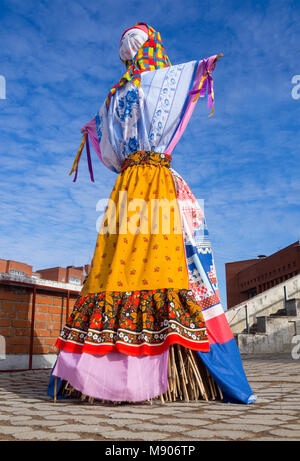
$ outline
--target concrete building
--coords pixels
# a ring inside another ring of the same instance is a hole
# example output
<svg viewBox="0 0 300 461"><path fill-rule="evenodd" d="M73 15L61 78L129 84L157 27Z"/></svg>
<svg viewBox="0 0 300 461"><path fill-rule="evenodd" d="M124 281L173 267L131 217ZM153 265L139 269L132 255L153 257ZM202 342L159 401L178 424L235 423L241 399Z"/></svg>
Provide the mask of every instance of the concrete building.
<svg viewBox="0 0 300 461"><path fill-rule="evenodd" d="M225 314L236 339L241 354L293 353L292 352L300 337L300 273L271 288L227 310Z"/></svg>
<svg viewBox="0 0 300 461"><path fill-rule="evenodd" d="M226 279L227 305L228 309L239 304L284 282L300 273L300 245L298 241L280 250L269 256L261 255L254 259L225 263Z"/></svg>

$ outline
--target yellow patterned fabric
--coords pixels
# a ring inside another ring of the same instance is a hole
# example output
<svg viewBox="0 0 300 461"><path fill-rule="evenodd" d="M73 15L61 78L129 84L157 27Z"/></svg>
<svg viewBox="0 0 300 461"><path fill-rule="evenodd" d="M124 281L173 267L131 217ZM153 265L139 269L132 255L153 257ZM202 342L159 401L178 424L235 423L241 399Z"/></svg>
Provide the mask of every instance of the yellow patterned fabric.
<svg viewBox="0 0 300 461"><path fill-rule="evenodd" d="M150 152L137 152L130 155L127 166L119 175L111 194L98 236L90 273L80 295L105 291L155 290L165 288L188 289L189 285L184 246L180 217L176 196L175 186L172 175L166 163L166 155Z"/></svg>

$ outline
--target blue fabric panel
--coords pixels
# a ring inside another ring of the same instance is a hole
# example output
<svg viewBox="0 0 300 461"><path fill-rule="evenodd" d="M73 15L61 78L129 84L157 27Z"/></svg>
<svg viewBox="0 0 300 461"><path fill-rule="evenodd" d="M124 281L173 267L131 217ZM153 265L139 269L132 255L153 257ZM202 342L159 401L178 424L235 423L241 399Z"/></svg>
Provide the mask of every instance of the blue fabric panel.
<svg viewBox="0 0 300 461"><path fill-rule="evenodd" d="M233 339L223 344L217 343L210 345L210 352L197 352L199 356L220 388L223 394L224 402L249 404L255 402L256 398L251 389L244 371L240 354L235 339Z"/></svg>

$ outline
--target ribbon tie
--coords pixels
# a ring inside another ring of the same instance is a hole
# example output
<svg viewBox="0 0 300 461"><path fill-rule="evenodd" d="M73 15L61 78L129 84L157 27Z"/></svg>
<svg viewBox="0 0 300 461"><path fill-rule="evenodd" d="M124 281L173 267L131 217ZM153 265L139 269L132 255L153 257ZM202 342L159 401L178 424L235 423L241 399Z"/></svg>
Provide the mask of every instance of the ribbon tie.
<svg viewBox="0 0 300 461"><path fill-rule="evenodd" d="M89 144L88 133L87 131L84 131L83 138L78 151L75 158L72 168L69 174L70 176L75 170L75 176L73 182L75 182L77 178L78 174L78 170L79 162L81 158L84 145L86 145L86 149L88 165L91 181L94 182L94 179L92 166L91 157Z"/></svg>
<svg viewBox="0 0 300 461"><path fill-rule="evenodd" d="M211 75L209 70L207 68L207 64L205 64L206 68L206 72L205 73L202 77L199 86L199 88L194 90L189 91L190 96L191 95L196 95L194 99L193 98L193 102L196 102L199 97L199 96L204 98L207 87L208 87L208 102L207 104L208 108L212 108L212 113L208 116L210 117L213 115L214 111L214 96L213 83L213 79Z"/></svg>

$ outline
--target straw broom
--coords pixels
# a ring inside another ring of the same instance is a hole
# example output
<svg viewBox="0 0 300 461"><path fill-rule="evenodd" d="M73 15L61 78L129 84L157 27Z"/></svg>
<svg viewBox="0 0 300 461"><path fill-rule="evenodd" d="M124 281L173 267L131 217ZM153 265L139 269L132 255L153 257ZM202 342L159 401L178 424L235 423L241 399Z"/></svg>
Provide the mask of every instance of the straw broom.
<svg viewBox="0 0 300 461"><path fill-rule="evenodd" d="M177 393L176 385L176 381L175 368L176 370L175 355L174 349L172 346L171 351L171 361L172 377L172 381L173 397L173 401L176 401Z"/></svg>
<svg viewBox="0 0 300 461"><path fill-rule="evenodd" d="M181 350L179 344L177 347L178 356L179 356L180 367L181 377L181 381L183 389L184 400L187 401L189 401L189 399L186 385L188 381L186 375L185 371L185 367L182 356ZM171 347L173 347L172 345Z"/></svg>
<svg viewBox="0 0 300 461"><path fill-rule="evenodd" d="M215 400L222 397L220 389L216 390L216 385L205 366L196 355L194 351L183 347L179 345L174 345L169 347L168 368L168 385L166 393L160 397L162 402L181 400L188 402L191 400L198 401L199 399L210 400Z"/></svg>
<svg viewBox="0 0 300 461"><path fill-rule="evenodd" d="M202 394L206 401L208 401L208 399L206 391L203 383L202 378L192 355L190 350L188 350L189 356L188 354L188 359L190 363L193 370L194 374L195 377Z"/></svg>
<svg viewBox="0 0 300 461"><path fill-rule="evenodd" d="M55 376L54 385L54 403L56 403L57 399L57 395L56 397L57 391L57 376Z"/></svg>

